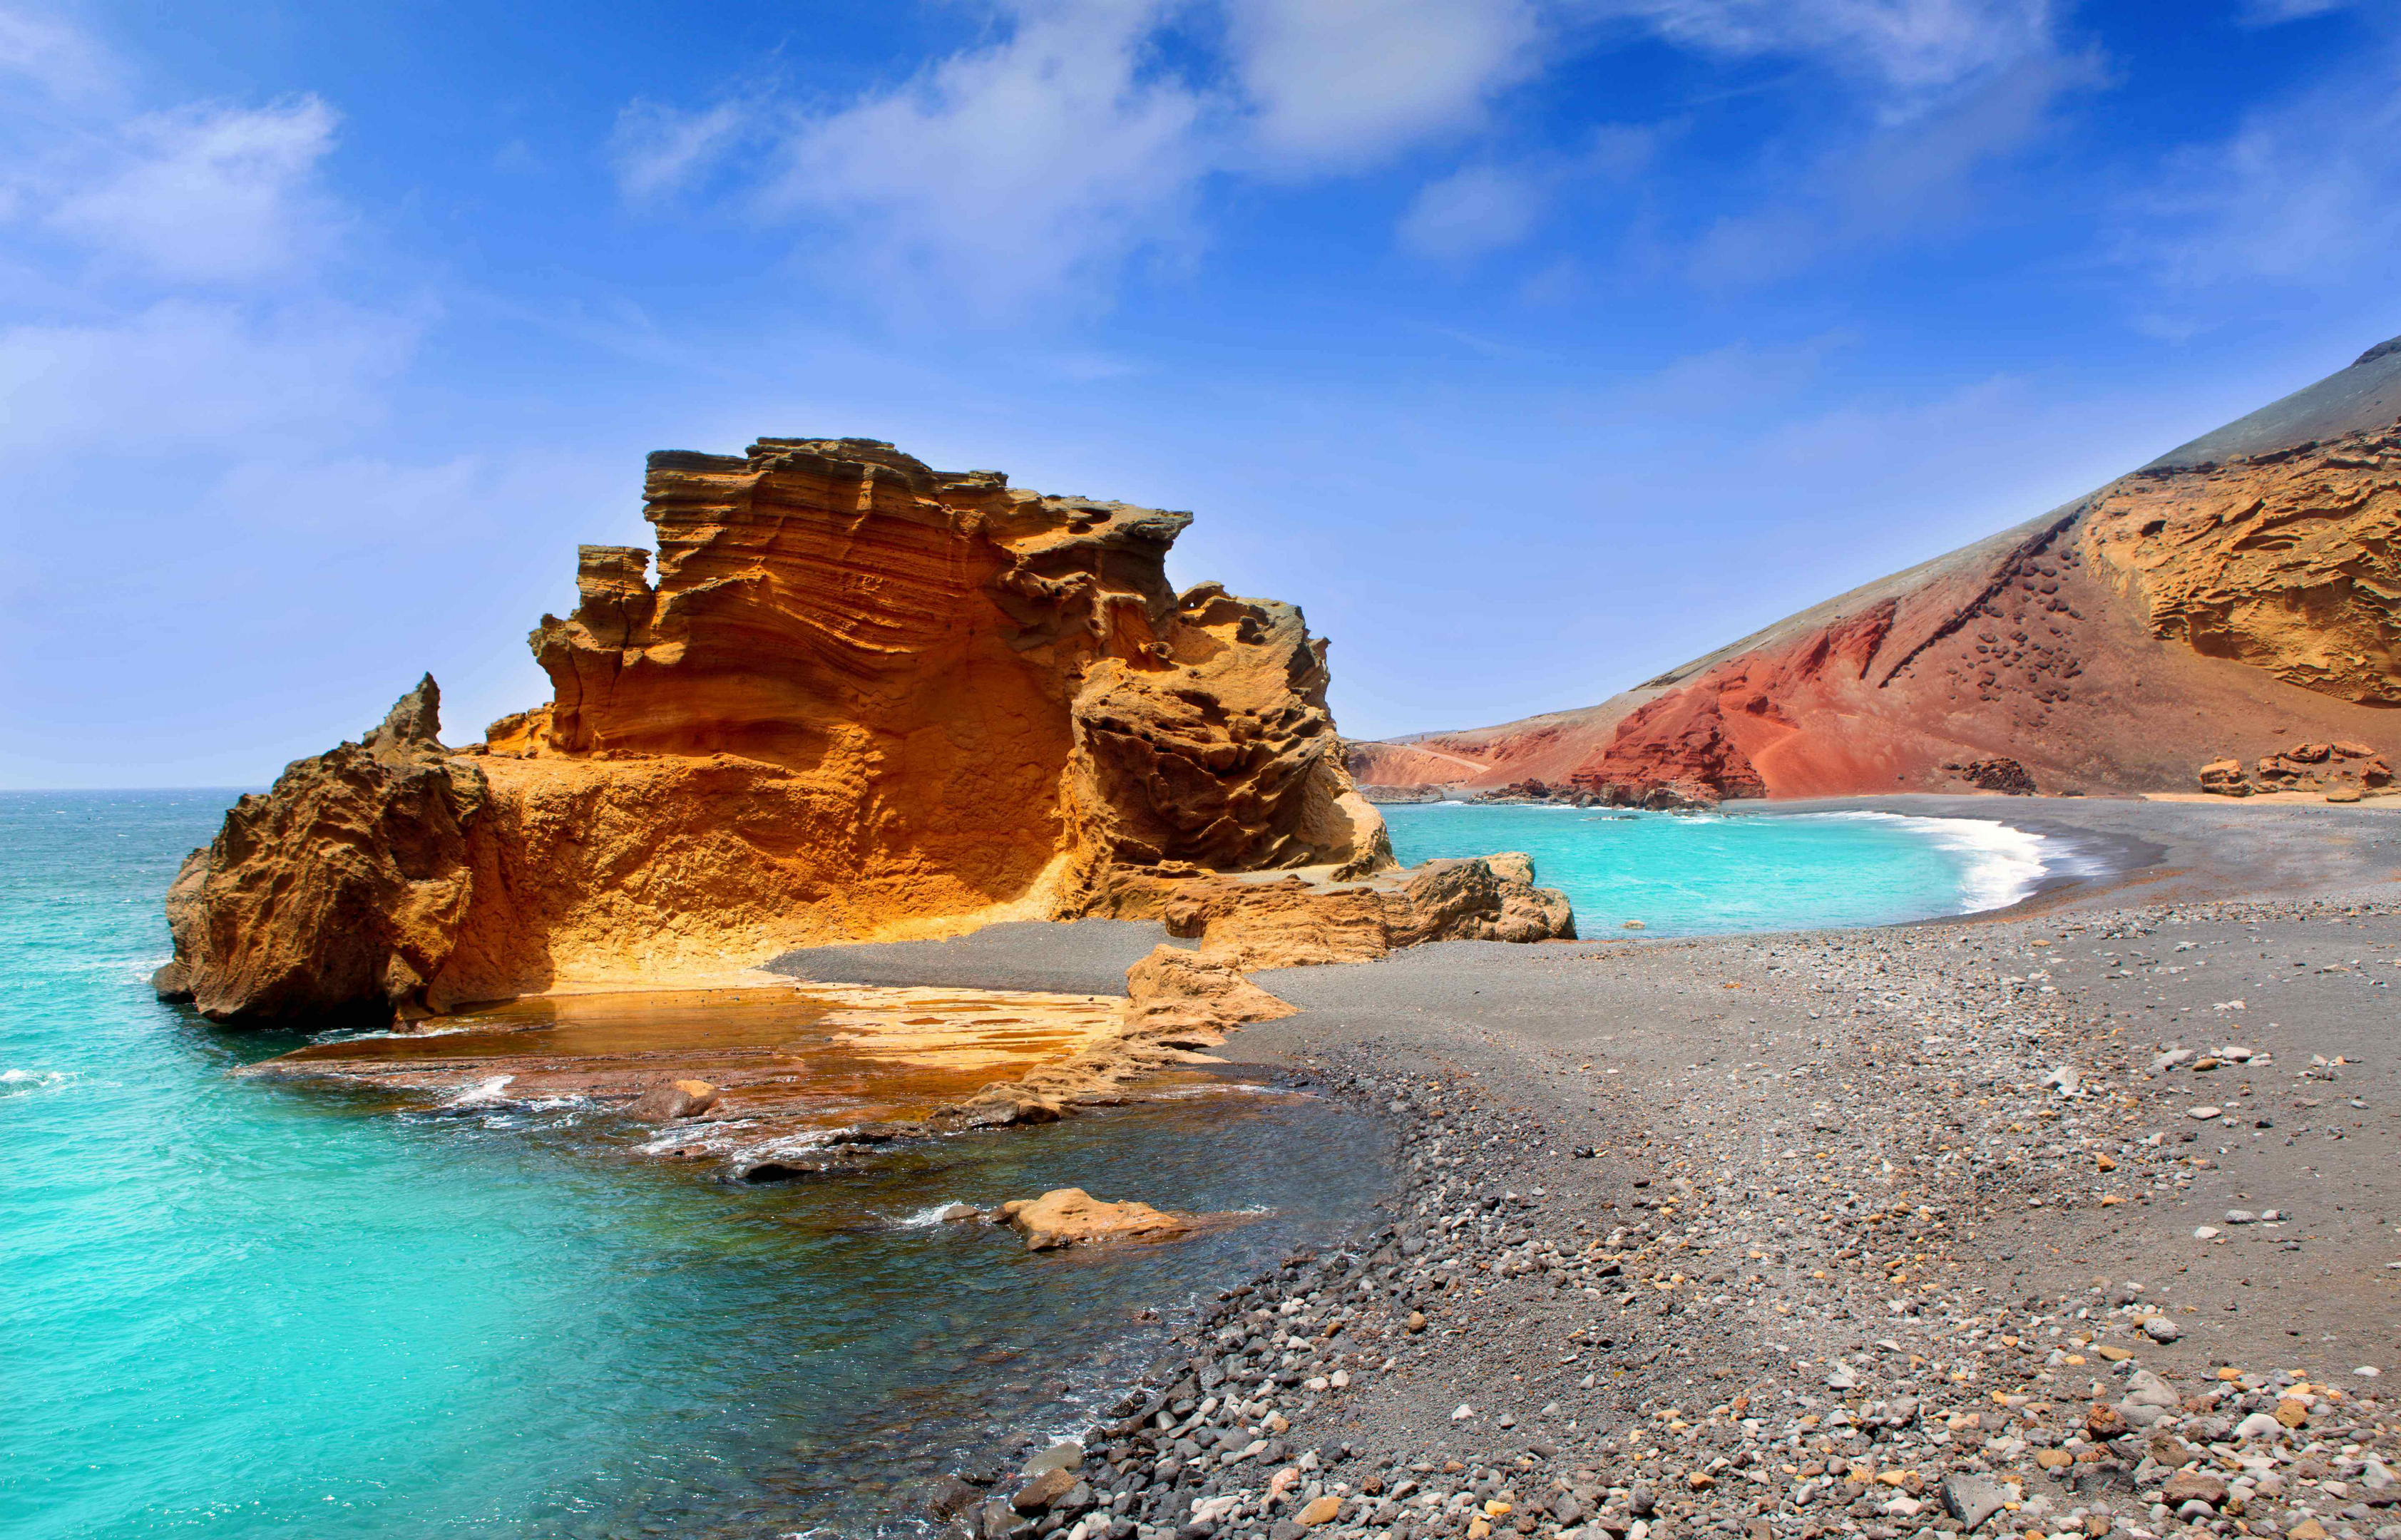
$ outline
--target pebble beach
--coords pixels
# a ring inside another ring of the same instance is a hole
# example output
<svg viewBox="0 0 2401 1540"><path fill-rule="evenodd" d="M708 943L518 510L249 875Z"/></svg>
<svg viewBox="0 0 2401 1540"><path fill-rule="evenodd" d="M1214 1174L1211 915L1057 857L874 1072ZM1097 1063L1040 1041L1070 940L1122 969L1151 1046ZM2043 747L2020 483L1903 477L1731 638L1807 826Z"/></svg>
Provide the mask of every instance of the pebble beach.
<svg viewBox="0 0 2401 1540"><path fill-rule="evenodd" d="M1991 918L1857 931L1700 939L1423 946L1376 963L1255 974L1301 1014L1244 1029L1223 1052L1375 1110L1399 1138L1393 1192L1347 1246L1300 1255L1212 1301L1107 1418L1073 1439L1036 1438L927 1490L921 1517L985 1536L1064 1533L1069 1540L1557 1535L1637 1540L1694 1536L2246 1535L2401 1540L2401 1451L2384 1374L2401 1365L2401 1164L2394 1161L2390 981L2401 975L2401 908L2385 884L2401 824L2378 811L2019 801L2009 821L2118 863Z"/></svg>

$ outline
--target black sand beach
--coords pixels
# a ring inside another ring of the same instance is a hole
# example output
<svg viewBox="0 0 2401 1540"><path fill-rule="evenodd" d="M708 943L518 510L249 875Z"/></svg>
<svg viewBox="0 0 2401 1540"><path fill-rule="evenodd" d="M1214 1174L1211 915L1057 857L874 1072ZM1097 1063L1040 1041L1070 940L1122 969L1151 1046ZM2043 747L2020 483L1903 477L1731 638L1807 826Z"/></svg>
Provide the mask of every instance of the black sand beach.
<svg viewBox="0 0 2401 1540"><path fill-rule="evenodd" d="M1839 804L2001 820L2052 839L2078 868L1998 915L1874 930L1691 940L1428 945L1378 962L1255 974L1302 1014L1244 1029L1225 1054L1306 1071L1324 1091L1370 1099L1403 1129L1404 1163L1386 1222L1361 1254L1297 1261L1218 1304L1195 1339L1163 1345L1159 1381L1090 1438L1079 1479L1050 1504L1009 1505L1019 1482L950 1489L945 1504L979 1533L1164 1534L1557 1534L2041 1533L2396 1535L2382 1373L2401 1368L2401 1163L2395 1163L2390 980L2401 975L2401 822L2375 807L2249 807L2077 799L1905 797ZM1077 977L1147 937L1077 925L986 935L1004 971L944 982Z"/></svg>

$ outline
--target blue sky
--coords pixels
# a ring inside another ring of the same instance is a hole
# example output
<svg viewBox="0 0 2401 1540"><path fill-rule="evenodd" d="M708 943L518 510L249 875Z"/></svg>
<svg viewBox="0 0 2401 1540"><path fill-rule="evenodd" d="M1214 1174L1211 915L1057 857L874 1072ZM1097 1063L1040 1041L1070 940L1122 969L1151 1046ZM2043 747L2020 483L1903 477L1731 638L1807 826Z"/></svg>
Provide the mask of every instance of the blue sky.
<svg viewBox="0 0 2401 1540"><path fill-rule="evenodd" d="M760 434L884 437L943 469L1001 468L1021 484L1196 511L1173 574L1298 602L1334 646L1337 716L1356 736L1479 724L1591 702L1813 601L2043 511L2401 331L2401 4L2284 0L2075 5L2037 0L950 0L924 5L97 4L51 9L0 0L0 480L11 646L0 680L0 785L250 784L364 727L425 668L444 682L453 741L547 694L522 638L542 612L569 606L577 541L640 542L640 457L661 446L732 452Z"/></svg>

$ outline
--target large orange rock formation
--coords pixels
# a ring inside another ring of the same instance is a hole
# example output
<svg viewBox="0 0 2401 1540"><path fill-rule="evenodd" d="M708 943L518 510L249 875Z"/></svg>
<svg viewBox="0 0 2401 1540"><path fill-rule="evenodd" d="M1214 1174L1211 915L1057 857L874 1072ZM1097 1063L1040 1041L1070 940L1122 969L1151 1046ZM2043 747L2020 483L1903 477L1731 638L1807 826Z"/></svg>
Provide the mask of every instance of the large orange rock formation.
<svg viewBox="0 0 2401 1540"><path fill-rule="evenodd" d="M761 440L740 457L663 452L649 460L645 506L658 551L583 548L574 613L542 619L530 643L555 687L551 703L493 724L486 743L453 752L436 741L438 698L430 678L364 741L290 766L268 795L243 797L214 843L187 861L169 903L177 953L158 986L220 1021L343 1011L420 1015L572 981L647 981L746 968L799 944L956 933L994 920L1159 913L1176 880L1227 871L1306 870L1319 883L1365 879L1393 865L1381 819L1353 790L1325 702L1325 649L1291 606L1167 584L1163 557L1190 515L1012 489L998 472L941 473L875 441Z"/></svg>
<svg viewBox="0 0 2401 1540"><path fill-rule="evenodd" d="M1349 746L1348 763L1361 784L1495 789L1532 780L1612 801L1668 806L1722 798L1985 789L2107 792L2194 789L2203 761L2275 757L2298 741L2348 741L2387 756L2401 742L2389 708L2401 703L2401 338L2326 380L2173 452L2090 496L1986 540L1831 600L1596 706L1490 728Z"/></svg>

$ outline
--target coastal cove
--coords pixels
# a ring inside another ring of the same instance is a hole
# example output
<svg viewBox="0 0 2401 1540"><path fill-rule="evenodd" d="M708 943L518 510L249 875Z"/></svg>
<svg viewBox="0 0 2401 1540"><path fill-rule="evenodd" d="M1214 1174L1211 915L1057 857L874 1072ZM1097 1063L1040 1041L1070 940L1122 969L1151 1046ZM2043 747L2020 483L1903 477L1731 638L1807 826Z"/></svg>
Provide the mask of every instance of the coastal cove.
<svg viewBox="0 0 2401 1540"><path fill-rule="evenodd" d="M231 1071L304 1043L294 1032L230 1034L150 999L142 979L162 954L157 898L185 851L208 836L228 793L12 794L0 798L0 942L13 964L1 983L0 1151L12 1180L0 1252L11 1456L0 1477L0 1530L29 1537L372 1535L753 1535L822 1525L872 1531L927 1470L976 1460L1026 1426L1063 1426L1140 1369L1161 1320L1292 1250L1348 1235L1388 1185L1381 1134L1358 1111L1284 1086L1276 1071L1188 1072L1172 1095L1025 1134L964 1135L816 1180L744 1185L638 1153L657 1132L561 1099L546 1107L237 1078ZM1031 1255L1008 1231L926 1218L950 1201L982 1206L1073 1185L1241 1219L1177 1244Z"/></svg>
<svg viewBox="0 0 2401 1540"><path fill-rule="evenodd" d="M2007 908L2078 862L2057 842L1992 817L1939 816L1871 809L1811 811L1640 812L1552 804L1442 802L1385 807L1397 855L1406 863L1489 850L1517 850L1532 855L1539 879L1569 894L1583 934L1595 938L1628 929L1667 936L1889 923Z"/></svg>

